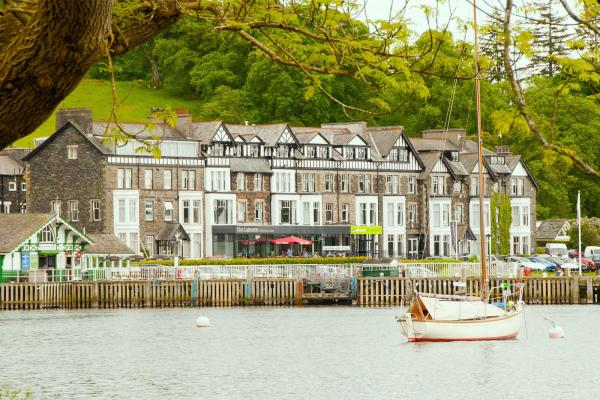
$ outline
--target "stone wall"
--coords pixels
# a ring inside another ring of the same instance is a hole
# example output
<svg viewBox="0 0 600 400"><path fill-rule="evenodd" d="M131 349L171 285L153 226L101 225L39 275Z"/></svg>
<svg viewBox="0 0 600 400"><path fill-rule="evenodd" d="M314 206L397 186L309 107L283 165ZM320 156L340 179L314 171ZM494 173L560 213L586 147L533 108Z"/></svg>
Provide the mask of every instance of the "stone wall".
<svg viewBox="0 0 600 400"><path fill-rule="evenodd" d="M91 213L91 200L99 200L102 212L107 209L106 196L104 189L104 172L106 168L106 158L97 148L73 127L69 126L61 135L54 136L50 141L45 143L42 148L27 161L26 173L27 187L27 207L29 213L51 213L51 202L57 200L61 202L61 216L67 220L72 221L68 212L68 201L78 201L78 220L72 222L77 226L84 229L89 233L99 233L103 231L106 215L102 214L100 221L93 221ZM68 159L68 145L77 145L77 159Z"/></svg>

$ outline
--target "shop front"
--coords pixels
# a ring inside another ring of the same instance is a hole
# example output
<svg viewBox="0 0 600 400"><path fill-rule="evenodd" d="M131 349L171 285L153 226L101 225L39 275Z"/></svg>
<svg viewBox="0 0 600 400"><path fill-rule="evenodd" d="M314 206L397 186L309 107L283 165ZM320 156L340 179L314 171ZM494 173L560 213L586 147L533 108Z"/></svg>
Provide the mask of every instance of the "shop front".
<svg viewBox="0 0 600 400"><path fill-rule="evenodd" d="M352 245L352 250L354 255L371 257L374 258L379 258L380 254L379 243L379 237L383 234L383 230L382 226L351 226L350 230Z"/></svg>
<svg viewBox="0 0 600 400"><path fill-rule="evenodd" d="M287 257L291 252L292 256L307 256L315 254L320 256L339 253L346 254L351 254L350 237L350 226L345 225L313 226L213 226L213 256L235 257ZM312 242L312 244L277 244L272 241L289 236L294 236Z"/></svg>

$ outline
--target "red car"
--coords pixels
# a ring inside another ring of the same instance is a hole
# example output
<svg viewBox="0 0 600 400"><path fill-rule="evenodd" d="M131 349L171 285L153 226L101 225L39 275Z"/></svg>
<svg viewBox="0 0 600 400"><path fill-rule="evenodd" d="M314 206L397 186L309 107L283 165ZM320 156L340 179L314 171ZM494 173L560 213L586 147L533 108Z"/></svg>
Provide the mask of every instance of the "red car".
<svg viewBox="0 0 600 400"><path fill-rule="evenodd" d="M596 269L596 265L594 261L590 259L583 257L581 259L582 267L583 271L593 271ZM578 258L576 253L572 256L569 254L575 263L578 263Z"/></svg>

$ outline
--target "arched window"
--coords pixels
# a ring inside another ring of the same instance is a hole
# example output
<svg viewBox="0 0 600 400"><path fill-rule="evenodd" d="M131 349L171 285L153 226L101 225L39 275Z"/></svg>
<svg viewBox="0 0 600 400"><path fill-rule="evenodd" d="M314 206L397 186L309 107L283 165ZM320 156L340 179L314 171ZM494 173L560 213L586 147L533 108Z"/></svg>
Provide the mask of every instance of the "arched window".
<svg viewBox="0 0 600 400"><path fill-rule="evenodd" d="M38 239L39 243L54 243L55 239L53 238L55 237L53 228L49 225L48 225L41 230L38 235Z"/></svg>

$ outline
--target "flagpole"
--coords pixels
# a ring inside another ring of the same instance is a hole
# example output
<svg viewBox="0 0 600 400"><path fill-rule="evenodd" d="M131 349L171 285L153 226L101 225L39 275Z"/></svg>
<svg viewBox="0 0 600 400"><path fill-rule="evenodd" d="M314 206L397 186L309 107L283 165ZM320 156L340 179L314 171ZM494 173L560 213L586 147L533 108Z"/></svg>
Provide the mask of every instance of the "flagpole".
<svg viewBox="0 0 600 400"><path fill-rule="evenodd" d="M577 203L577 207L578 229L578 252L579 272L580 277L582 274L582 265L581 244L581 212L580 195L580 191L578 191Z"/></svg>

